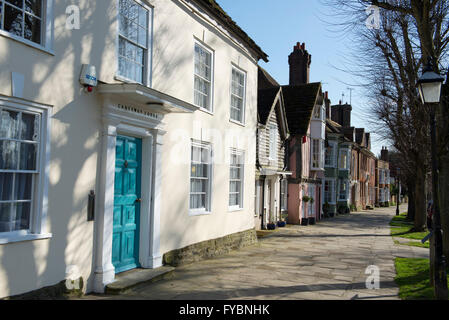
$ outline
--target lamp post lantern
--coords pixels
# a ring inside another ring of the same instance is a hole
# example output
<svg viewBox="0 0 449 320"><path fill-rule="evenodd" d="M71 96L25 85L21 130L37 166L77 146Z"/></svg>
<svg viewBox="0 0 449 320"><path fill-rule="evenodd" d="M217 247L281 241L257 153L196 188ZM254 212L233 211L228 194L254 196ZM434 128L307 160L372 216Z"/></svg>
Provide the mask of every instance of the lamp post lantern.
<svg viewBox="0 0 449 320"><path fill-rule="evenodd" d="M433 216L435 244L435 268L434 272L435 282L435 295L438 300L448 300L448 293L446 269L446 263L443 251L443 245L440 210L439 193L439 170L436 145L436 126L435 109L440 102L441 94L441 88L445 78L434 72L431 58L418 81L418 88L420 97L423 104L430 106L430 119L431 141L432 169L432 186L433 206L434 212Z"/></svg>

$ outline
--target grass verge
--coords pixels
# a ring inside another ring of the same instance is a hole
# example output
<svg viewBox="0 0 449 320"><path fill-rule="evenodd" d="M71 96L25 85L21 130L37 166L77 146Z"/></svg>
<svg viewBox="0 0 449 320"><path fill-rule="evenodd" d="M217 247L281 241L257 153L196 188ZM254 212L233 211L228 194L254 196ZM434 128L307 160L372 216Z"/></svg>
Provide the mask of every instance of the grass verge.
<svg viewBox="0 0 449 320"><path fill-rule="evenodd" d="M416 241L403 242L395 241L395 243L403 245L415 246L418 247L429 248L429 241L423 244L420 242L426 235L427 237L428 232L417 232L413 231L413 222L407 220L407 213L403 213L398 216L393 217L390 223L391 229L391 236L413 240Z"/></svg>
<svg viewBox="0 0 449 320"><path fill-rule="evenodd" d="M395 262L397 277L396 275L395 281L399 287L399 297L404 300L435 300L434 292L434 288L430 286L430 272L429 259L405 258L396 258Z"/></svg>

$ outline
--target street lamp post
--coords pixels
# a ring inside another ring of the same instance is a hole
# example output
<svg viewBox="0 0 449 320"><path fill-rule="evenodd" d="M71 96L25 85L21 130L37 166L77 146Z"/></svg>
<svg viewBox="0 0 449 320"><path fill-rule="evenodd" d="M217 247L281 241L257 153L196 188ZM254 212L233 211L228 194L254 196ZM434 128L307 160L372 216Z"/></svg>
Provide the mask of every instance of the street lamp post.
<svg viewBox="0 0 449 320"><path fill-rule="evenodd" d="M396 216L399 216L400 212L399 208L400 202L400 182L399 178L400 168L397 168L397 173L396 171L397 178L397 200L396 198L397 205L396 212Z"/></svg>
<svg viewBox="0 0 449 320"><path fill-rule="evenodd" d="M440 103L441 93L441 89L444 77L434 72L430 58L428 64L423 71L423 74L418 81L419 94L423 104L430 106L430 119L431 141L432 167L432 190L434 214L435 258L435 268L434 272L435 282L435 295L437 299L448 300L448 293L446 269L446 263L443 251L443 247L441 223L439 195L439 170L436 145L436 129L435 108Z"/></svg>

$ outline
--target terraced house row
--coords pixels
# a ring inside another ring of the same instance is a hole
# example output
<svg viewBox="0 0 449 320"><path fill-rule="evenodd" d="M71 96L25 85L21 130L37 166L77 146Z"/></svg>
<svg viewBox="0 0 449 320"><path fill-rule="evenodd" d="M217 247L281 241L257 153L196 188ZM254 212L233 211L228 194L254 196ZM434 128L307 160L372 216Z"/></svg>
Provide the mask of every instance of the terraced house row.
<svg viewBox="0 0 449 320"><path fill-rule="evenodd" d="M256 228L268 228L284 217L289 224L313 225L323 218L381 206L388 206L390 202L390 182L388 156L388 150L383 149L379 160L371 151L371 135L362 128L356 128L351 125L352 105L345 104L332 105L327 91L323 93L321 83L310 83L311 62L312 58L303 44L297 43L288 58L290 78L289 85L280 85L263 69L259 67L259 86L258 108L260 125L257 155L258 165L256 188ZM270 154L277 151L275 161L270 161ZM271 134L275 131L281 135L275 139ZM283 154L283 163L278 155Z"/></svg>
<svg viewBox="0 0 449 320"><path fill-rule="evenodd" d="M280 85L258 65L259 60L268 61L268 55L212 0L130 0L102 1L80 0L75 8L70 1L38 0L0 0L0 256L0 298L15 296L82 278L82 292L102 292L123 272L138 269L157 269L164 265L179 265L257 242L256 229L265 229L282 220L295 224L315 223L329 213L347 211L351 206L366 207L386 199L387 178L378 186L377 176L388 177L388 162L372 173L369 135L361 133L331 117L331 110L340 110L341 106L331 106L319 83L309 83L311 59L303 44L297 44L290 56L290 85ZM375 189L375 201L371 197L372 185Z"/></svg>

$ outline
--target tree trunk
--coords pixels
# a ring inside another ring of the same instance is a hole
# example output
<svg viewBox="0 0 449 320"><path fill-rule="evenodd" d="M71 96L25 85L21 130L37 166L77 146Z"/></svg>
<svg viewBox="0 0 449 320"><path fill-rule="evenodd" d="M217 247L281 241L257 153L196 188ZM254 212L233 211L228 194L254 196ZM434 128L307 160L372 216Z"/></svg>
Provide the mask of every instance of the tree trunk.
<svg viewBox="0 0 449 320"><path fill-rule="evenodd" d="M407 190L408 188L408 206L407 219L411 221L414 221L415 215L415 187L414 183L408 183Z"/></svg>
<svg viewBox="0 0 449 320"><path fill-rule="evenodd" d="M418 167L416 172L415 189L415 209L414 226L414 230L418 232L426 231L426 205L425 182L425 172L422 167Z"/></svg>
<svg viewBox="0 0 449 320"><path fill-rule="evenodd" d="M435 283L435 259L435 236L433 235L430 239L429 259L430 263L430 286L433 287L434 287Z"/></svg>

